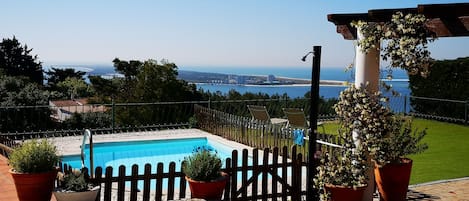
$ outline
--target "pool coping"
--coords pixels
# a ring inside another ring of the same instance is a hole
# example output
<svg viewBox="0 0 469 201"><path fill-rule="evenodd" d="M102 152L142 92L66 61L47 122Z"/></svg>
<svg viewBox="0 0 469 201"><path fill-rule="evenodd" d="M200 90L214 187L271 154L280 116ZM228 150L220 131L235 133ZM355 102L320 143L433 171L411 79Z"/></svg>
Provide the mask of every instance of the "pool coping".
<svg viewBox="0 0 469 201"><path fill-rule="evenodd" d="M126 133L106 134L93 135L93 143L120 142L140 141L155 140L163 140L191 138L206 138L210 141L214 141L223 145L235 148L239 150L246 149L249 151L250 155L252 155L253 148L240 143L228 140L223 138L198 129L176 129L172 130L149 131L141 132L130 132ZM68 136L66 137L57 137L49 139L56 145L58 151L61 156L75 156L80 155L81 151L80 145L82 144L83 136ZM89 142L85 143L89 145Z"/></svg>

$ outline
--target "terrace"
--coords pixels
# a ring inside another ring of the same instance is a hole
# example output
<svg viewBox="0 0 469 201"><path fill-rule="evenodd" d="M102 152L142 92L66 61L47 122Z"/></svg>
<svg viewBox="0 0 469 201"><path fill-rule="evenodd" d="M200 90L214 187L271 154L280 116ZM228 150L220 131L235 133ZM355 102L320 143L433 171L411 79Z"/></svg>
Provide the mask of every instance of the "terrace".
<svg viewBox="0 0 469 201"><path fill-rule="evenodd" d="M253 164L247 165L249 151L242 151L241 166L239 164L237 151L232 151L232 157L225 161L225 171L231 173L231 178L225 189L224 199L258 200L281 199L301 200L307 193L304 178L306 165L310 168L315 162L308 160L312 158L311 145L325 149L333 149L332 144L341 145L334 132L317 134L315 129L308 130L306 134L322 142L316 145L316 141L302 146L293 146L291 130L262 121L252 121L241 108L246 108L246 102L234 101L224 105L216 106L210 100L201 102L155 103L113 104L101 106L108 108L112 117L111 124L106 127L92 127L92 132L97 135L114 135L121 132L176 129L174 130L195 126L214 135L238 142L256 148L252 150ZM155 174L146 171L143 175L138 174L138 166L132 166L132 175L125 175L125 167L119 166L119 175L115 177L110 166L103 171L103 167L91 167L95 173L92 179L94 183L104 186L100 194L102 200L124 200L127 196L132 200L142 199L149 200L150 196L158 200L184 199L188 196L186 192L186 183L181 172L175 169L175 163L169 163L169 172L163 172L163 168L166 164L159 163ZM421 5L416 9L399 9L372 11L366 14L329 15L329 20L333 21L346 39L354 39L358 33L347 25L353 20L368 20L378 22L389 20L389 14L398 11L424 14L434 20L430 24L438 36L467 36L467 4L455 4L442 7L438 5ZM51 110L50 106L4 107L7 119L7 124L28 116L29 123L48 130L38 131L26 131L8 130L2 131L2 170L7 169L5 162L11 147L21 140L36 138L45 138L81 135L83 127L54 130L46 129L55 127L48 125L49 121L34 120L34 116L42 112L47 112ZM443 185L448 186L456 186L460 189L440 189L440 184L413 186L407 196L411 200L467 198L467 180L455 180ZM372 80L371 87L377 87L377 78L376 71L365 69L365 65L379 67L379 62L373 64L370 54L357 54L357 61L364 61L356 68L361 70L357 75L356 86ZM275 107L268 107L274 117L282 117L279 112L288 105L287 101L283 104L282 100L274 100ZM147 184L152 180L157 180L156 190L152 192L146 184L142 192L136 187L138 180ZM464 105L466 109L463 118L441 117L446 120L468 122L467 102L455 102ZM6 191L11 192L11 181L2 173ZM140 119L140 112L149 112L156 115L148 119ZM407 97L402 107L398 112L408 113ZM308 106L306 101L304 105L298 106L307 111L314 111L315 107ZM310 119L315 127L316 114L311 112ZM335 116L329 115L322 116L324 121L332 120ZM167 179L168 188L164 189L161 184L163 179ZM421 97L409 97L431 101L442 101ZM242 104L240 108L234 108L232 104ZM131 183L130 191L126 185L126 181ZM145 170L150 170L151 166L145 165ZM63 165L62 170L67 171L68 167ZM252 171L252 177L248 177L248 171ZM243 175L239 182L237 175ZM258 103L266 100L254 100ZM264 151L259 156L259 149ZM14 127L8 124L5 128ZM4 199L15 199L13 196ZM455 196L447 197L448 193ZM315 97L311 102L316 103ZM177 177L179 184L174 181ZM411 114L416 116L425 114ZM263 161L259 165L256 161ZM431 189L427 193L424 189ZM317 65L315 70L319 70Z"/></svg>
<svg viewBox="0 0 469 201"><path fill-rule="evenodd" d="M145 108L150 107L161 114L168 115L184 114L187 118L180 120L167 121L172 117L167 116L157 117L161 120L149 125L144 124L136 125L122 125L118 122L112 123L106 128L92 128L95 142L115 140L127 140L165 138L173 138L208 135L227 139L256 148L258 160L263 161L264 153L269 153L265 163L261 163L256 166L238 166L239 162L234 162L242 159L245 153L241 150L235 152L225 166L232 175L243 175L245 170L258 170L258 177L246 178L237 181L233 180L231 184L227 186L225 197L231 197L235 195L241 199L287 198L298 200L305 196L306 190L305 172L308 161L308 143L290 150L287 148L294 145L291 132L280 125L273 125L266 122L252 121L247 108L248 104L266 105L273 117L284 118L280 108L291 107L310 108L308 99L301 101L302 105L298 105L290 100L271 99L267 100L211 101L193 102L136 104L121 104L109 105L109 112L116 111L141 111ZM155 174L148 177L152 180L167 178L173 183L167 183L174 188L166 189L162 187L159 191L150 190L147 195L144 190L137 193L137 189L130 189L123 183L127 181L144 180L144 175L120 177L107 172L113 169L95 168L95 182L103 184L102 200L116 200L120 196L143 199L146 195L157 200L185 199L189 196L185 182L175 183L179 177L183 181L182 173L174 168L166 172L161 171L161 175ZM32 138L48 138L68 143L59 148L67 147L69 152L79 152L79 143L82 139L83 129L76 129L2 133L3 144L11 146L16 142ZM431 185L421 184L410 187L408 196L409 200L422 200L440 198L453 198L459 196L465 196L467 180L450 181ZM319 120L325 122L326 132L319 134L317 138L325 142L336 143L341 143L335 136L335 116L331 114L321 114ZM15 194L9 173L2 171L6 191L11 193L0 193L0 195L11 196ZM396 111L404 111L406 101L395 101ZM190 117L197 119L197 128L191 128ZM8 170L6 158L2 156L3 169ZM277 182L272 180L270 175L280 173ZM454 120L454 118L431 116L436 119ZM251 149L245 152L253 157L255 152ZM416 116L430 116L416 113L407 113ZM34 108L23 108L22 113L26 110L34 111ZM317 144L324 149L331 148L322 144ZM110 182L103 178L107 174L106 178L113 178ZM247 188L243 188L247 183L251 183ZM164 166L175 166L168 164L160 164ZM463 118L455 122L464 122ZM447 188L438 188L441 184ZM280 150L275 147L286 147ZM106 192L106 188L114 189ZM303 178L297 181L293 178ZM287 172L283 175L284 167ZM295 167L300 171L293 171ZM272 171L274 167L279 171ZM2 152L7 156L7 152Z"/></svg>

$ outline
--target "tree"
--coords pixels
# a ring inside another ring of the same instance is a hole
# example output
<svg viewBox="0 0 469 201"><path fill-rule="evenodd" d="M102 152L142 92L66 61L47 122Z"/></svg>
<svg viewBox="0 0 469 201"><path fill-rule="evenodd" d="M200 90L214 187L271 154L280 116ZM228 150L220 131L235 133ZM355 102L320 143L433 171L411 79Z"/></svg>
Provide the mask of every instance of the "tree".
<svg viewBox="0 0 469 201"><path fill-rule="evenodd" d="M45 72L47 76L47 79L46 77L48 87L52 90L57 90L57 84L64 81L68 78L75 78L80 80L84 80L83 76L87 73L86 72L78 71L72 68L67 68L63 69L57 68L51 68L51 70Z"/></svg>
<svg viewBox="0 0 469 201"><path fill-rule="evenodd" d="M138 97L139 101L145 102L168 101L173 101L196 100L200 99L194 85L191 85L184 81L177 79L178 72L177 71L177 66L173 63L162 62L162 64L158 64L155 60L148 60L143 63L137 76L137 82L135 96Z"/></svg>
<svg viewBox="0 0 469 201"><path fill-rule="evenodd" d="M91 102L100 103L110 103L113 96L117 95L118 89L120 85L120 80L118 79L106 79L99 76L89 76L89 79L92 87L95 93L95 98L94 96Z"/></svg>
<svg viewBox="0 0 469 201"><path fill-rule="evenodd" d="M176 65L163 60L160 65L156 60L148 60L143 62L134 60L124 61L117 58L113 60L116 71L124 75L124 78L115 77L110 81L106 81L102 78L92 77L90 80L97 92L97 95L110 94L102 89L96 89L103 87L107 89L112 88L116 88L119 90L107 90L111 91L118 102L146 102L169 101L200 100L201 96L197 91L195 85L186 82L182 80L177 79L178 74Z"/></svg>
<svg viewBox="0 0 469 201"><path fill-rule="evenodd" d="M40 106L47 105L51 95L48 91L43 91L37 84L28 82L27 78L7 76L0 76L0 107L3 107L0 111L0 131L4 132L8 132L28 130L37 130L47 128L52 124L50 118L51 113L48 107L22 107L25 106Z"/></svg>
<svg viewBox="0 0 469 201"><path fill-rule="evenodd" d="M160 63L154 60L140 61L135 60L125 61L117 58L113 60L116 71L124 75L124 77L115 77L109 80L98 77L90 77L90 80L96 92L94 99L108 101L110 97L114 98L116 103L131 102L143 102L148 103L170 101L178 101L201 100L202 96L196 89L195 84L189 84L182 80L177 79L177 66L164 60ZM141 106L136 109L129 107L120 107L116 108L116 121L118 125L126 125L130 124L134 125L176 122L187 122L190 115L186 110L182 110L173 105L168 105L162 106L152 105L150 106ZM167 111L176 111L169 113Z"/></svg>
<svg viewBox="0 0 469 201"><path fill-rule="evenodd" d="M74 113L71 118L65 120L62 124L62 128L71 129L97 128L107 128L111 127L112 123L112 118L110 114L109 113L99 112L91 112L89 113Z"/></svg>
<svg viewBox="0 0 469 201"><path fill-rule="evenodd" d="M463 101L467 101L469 96L469 57L461 58L453 60L443 60L437 61L432 65L431 70L427 77L425 78L419 76L411 75L409 77L409 86L412 96L447 99ZM450 104L438 101L433 101L418 99L411 99L411 105L414 110L419 113L433 115L443 116L464 119L465 104Z"/></svg>
<svg viewBox="0 0 469 201"><path fill-rule="evenodd" d="M91 93L90 89L87 83L82 79L81 79L74 77L68 77L63 81L58 83L57 85L58 91L63 93L69 95L70 99L72 100L78 97L85 97L89 94Z"/></svg>
<svg viewBox="0 0 469 201"><path fill-rule="evenodd" d="M137 83L137 79L136 77L142 65L142 62L134 60L126 61L121 61L120 59L116 58L113 61L116 73L117 72L123 74L125 78L122 83L119 87L118 89L120 93L118 93L124 95L123 97L121 96L117 96L118 98L121 97L123 98L118 101L126 102L130 102L135 101L135 98L133 92L135 90L135 86ZM117 79L121 79L119 78L114 78Z"/></svg>
<svg viewBox="0 0 469 201"><path fill-rule="evenodd" d="M28 49L27 45L22 46L14 36L13 39L4 39L0 44L0 71L2 71L4 75L13 76L23 76L27 77L31 81L39 85L43 86L43 72L41 62L37 62L37 55L33 56L31 55L32 49Z"/></svg>

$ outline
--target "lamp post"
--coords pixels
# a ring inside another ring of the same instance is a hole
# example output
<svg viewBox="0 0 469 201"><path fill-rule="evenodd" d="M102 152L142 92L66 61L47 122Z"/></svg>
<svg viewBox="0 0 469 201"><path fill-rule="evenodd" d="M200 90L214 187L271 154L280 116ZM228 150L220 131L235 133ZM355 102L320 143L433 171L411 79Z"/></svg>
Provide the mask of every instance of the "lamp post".
<svg viewBox="0 0 469 201"><path fill-rule="evenodd" d="M303 62L305 62L306 58L309 54L313 54L311 84L310 98L311 102L309 117L310 115L310 130L309 134L308 155L307 180L307 199L308 201L312 200L317 201L319 200L318 192L313 185L314 181L313 180L317 172L318 161L313 157L316 151L317 127L318 104L319 94L320 65L321 53L321 46L314 46L312 52L308 52L302 59Z"/></svg>

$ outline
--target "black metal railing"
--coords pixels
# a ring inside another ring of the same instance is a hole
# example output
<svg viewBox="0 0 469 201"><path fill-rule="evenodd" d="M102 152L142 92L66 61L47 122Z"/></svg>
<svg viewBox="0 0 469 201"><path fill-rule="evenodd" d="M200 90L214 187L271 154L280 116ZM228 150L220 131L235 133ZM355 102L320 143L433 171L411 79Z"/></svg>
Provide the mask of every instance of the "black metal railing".
<svg viewBox="0 0 469 201"><path fill-rule="evenodd" d="M309 107L307 99L302 100L280 99L254 99L252 100L219 100L172 102L140 103L91 104L87 105L71 106L54 106L50 105L32 106L16 106L0 107L0 135L14 136L18 139L25 139L31 137L54 136L73 135L80 134L83 129L87 128L93 131L105 133L121 132L141 130L155 130L160 129L190 127L195 124L194 113L194 105L197 104L229 113L241 116L250 116L246 106L250 104L266 105L270 115L273 117L283 117L282 107L298 107L308 109ZM333 117L333 114L329 114L324 117Z"/></svg>
<svg viewBox="0 0 469 201"><path fill-rule="evenodd" d="M6 106L0 107L0 136L8 136L17 139L24 139L40 137L78 135L86 128L98 133L107 133L154 130L173 128L187 128L193 126L196 122L194 115L194 105L197 104L208 108L243 117L251 117L246 105L265 105L272 118L285 118L282 108L301 108L305 111L309 111L310 103L309 99L297 99L279 98L274 99L230 100L216 100L173 102L139 103L94 104L88 105L59 107L50 105L32 106ZM400 96L398 97L389 97L389 105L394 112L414 115L418 117L460 123L469 123L469 101L451 100L409 96ZM335 120L336 116L333 110L332 101L320 103L319 116L320 120Z"/></svg>
<svg viewBox="0 0 469 201"><path fill-rule="evenodd" d="M445 121L457 123L469 124L469 100L455 100L425 97L409 96L410 108L410 114L417 117L428 119L433 119L441 121Z"/></svg>

